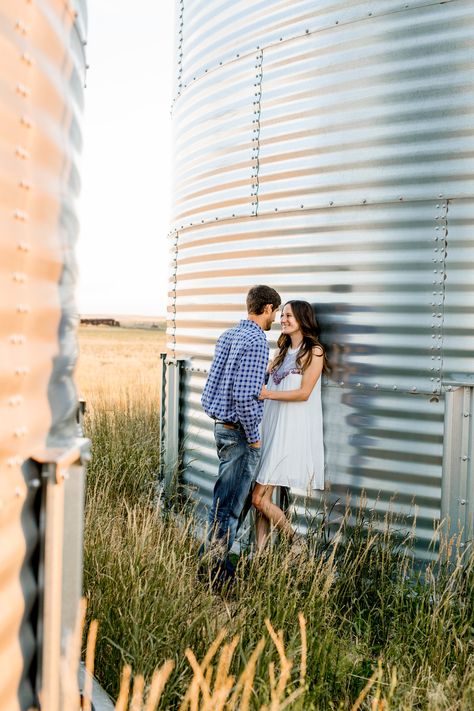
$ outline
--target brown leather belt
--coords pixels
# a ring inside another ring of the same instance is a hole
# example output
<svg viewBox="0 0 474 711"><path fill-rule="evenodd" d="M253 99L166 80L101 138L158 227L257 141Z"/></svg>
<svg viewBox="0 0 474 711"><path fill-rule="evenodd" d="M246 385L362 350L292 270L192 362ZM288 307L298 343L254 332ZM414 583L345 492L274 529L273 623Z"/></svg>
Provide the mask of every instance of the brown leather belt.
<svg viewBox="0 0 474 711"><path fill-rule="evenodd" d="M227 421L215 420L215 423L218 424L222 425L227 428L239 431L243 431L243 426L239 423L231 422Z"/></svg>

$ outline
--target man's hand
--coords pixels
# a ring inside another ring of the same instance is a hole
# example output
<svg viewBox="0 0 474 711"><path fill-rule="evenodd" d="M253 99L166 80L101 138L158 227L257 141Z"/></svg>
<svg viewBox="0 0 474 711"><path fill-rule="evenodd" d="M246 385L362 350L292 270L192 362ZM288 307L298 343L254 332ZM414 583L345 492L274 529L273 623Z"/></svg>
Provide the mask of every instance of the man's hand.
<svg viewBox="0 0 474 711"><path fill-rule="evenodd" d="M261 447L261 440L258 441L254 443L248 443L250 447L257 449L260 449Z"/></svg>

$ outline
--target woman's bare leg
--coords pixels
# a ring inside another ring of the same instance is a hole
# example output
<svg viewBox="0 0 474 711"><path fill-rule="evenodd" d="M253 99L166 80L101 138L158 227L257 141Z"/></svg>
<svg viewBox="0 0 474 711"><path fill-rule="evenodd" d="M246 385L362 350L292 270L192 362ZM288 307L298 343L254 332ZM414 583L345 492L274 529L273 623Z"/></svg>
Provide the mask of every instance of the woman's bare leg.
<svg viewBox="0 0 474 711"><path fill-rule="evenodd" d="M272 495L274 486L256 483L253 491L252 502L257 511L257 549L260 550L259 541L263 539L263 534L259 540L258 522L261 515L268 521L267 525L272 525L278 529L291 540L294 536L294 531L282 510L272 502ZM263 546L269 536L267 535L261 546Z"/></svg>
<svg viewBox="0 0 474 711"><path fill-rule="evenodd" d="M270 522L260 511L256 510L256 549L259 553L265 546L269 537L270 533Z"/></svg>

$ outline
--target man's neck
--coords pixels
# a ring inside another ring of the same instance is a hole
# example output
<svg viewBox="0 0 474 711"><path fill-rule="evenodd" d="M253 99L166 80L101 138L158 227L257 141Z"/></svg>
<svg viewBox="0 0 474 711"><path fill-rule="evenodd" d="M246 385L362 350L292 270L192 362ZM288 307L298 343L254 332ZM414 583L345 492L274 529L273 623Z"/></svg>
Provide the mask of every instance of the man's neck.
<svg viewBox="0 0 474 711"><path fill-rule="evenodd" d="M258 315L256 314L248 314L247 317L248 320L252 321L258 325L262 330L265 330L264 326L266 325L266 316L263 314Z"/></svg>

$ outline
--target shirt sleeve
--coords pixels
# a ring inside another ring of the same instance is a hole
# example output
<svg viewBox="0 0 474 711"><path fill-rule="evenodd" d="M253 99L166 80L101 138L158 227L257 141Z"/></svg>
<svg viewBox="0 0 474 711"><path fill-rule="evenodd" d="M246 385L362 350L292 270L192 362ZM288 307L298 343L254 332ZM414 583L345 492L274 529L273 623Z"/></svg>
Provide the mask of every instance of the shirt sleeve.
<svg viewBox="0 0 474 711"><path fill-rule="evenodd" d="M269 350L266 341L253 341L243 354L234 381L233 394L238 420L243 426L248 443L255 443L260 439L259 430L259 425L262 419L263 403L257 400L264 382Z"/></svg>

